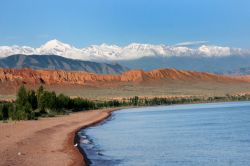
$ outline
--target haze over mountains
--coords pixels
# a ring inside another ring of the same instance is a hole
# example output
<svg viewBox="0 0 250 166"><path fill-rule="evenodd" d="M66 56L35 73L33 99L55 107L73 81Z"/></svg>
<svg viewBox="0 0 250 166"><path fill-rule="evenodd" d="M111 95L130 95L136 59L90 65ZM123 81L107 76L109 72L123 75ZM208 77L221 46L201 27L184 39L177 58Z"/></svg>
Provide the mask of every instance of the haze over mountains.
<svg viewBox="0 0 250 166"><path fill-rule="evenodd" d="M188 70L204 72L210 72L218 74L235 75L246 75L250 74L250 57L249 55L243 56L232 55L230 56L216 56L212 57L190 56L182 56L176 57L178 56L166 57L155 56L149 57L144 57L136 60L122 61L117 62L122 65L125 65L132 69L135 68L147 70L147 71L150 70L162 68L175 68L181 70Z"/></svg>
<svg viewBox="0 0 250 166"><path fill-rule="evenodd" d="M99 45L94 45L83 48L77 48L68 44L63 43L57 40L51 40L38 48L34 48L26 46L0 46L0 57L4 58L15 54L36 55L46 55L45 59L50 55L59 55L66 58L88 61L102 62L111 63L116 62L122 64L122 65L132 69L139 69L150 70L160 68L173 68L187 70L203 71L224 74L249 74L250 62L250 50L246 49L216 46L212 45L203 45L196 47L191 47L186 43L175 45L161 45L143 44L133 43L127 46L121 47L114 45L109 45L105 44ZM80 70L83 68L77 68L71 67L72 70ZM33 68L39 68L41 67L33 66ZM56 67L52 67L52 69L59 69ZM58 68L63 69L65 68Z"/></svg>

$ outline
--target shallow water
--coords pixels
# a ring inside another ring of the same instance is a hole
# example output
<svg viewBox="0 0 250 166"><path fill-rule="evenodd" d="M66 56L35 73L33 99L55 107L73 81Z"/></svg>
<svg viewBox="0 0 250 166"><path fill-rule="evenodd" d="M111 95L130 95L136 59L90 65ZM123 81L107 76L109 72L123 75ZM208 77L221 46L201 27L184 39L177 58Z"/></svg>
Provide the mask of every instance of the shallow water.
<svg viewBox="0 0 250 166"><path fill-rule="evenodd" d="M93 165L104 165L149 166L157 165L162 166L169 165L178 166L183 165L187 166L202 165L217 165L221 166L226 165L230 165L241 166L250 165L250 102L232 102L228 103L198 104L153 107L130 109L114 112L112 117L104 123L81 131L82 139L81 147L83 147L88 157L91 161Z"/></svg>

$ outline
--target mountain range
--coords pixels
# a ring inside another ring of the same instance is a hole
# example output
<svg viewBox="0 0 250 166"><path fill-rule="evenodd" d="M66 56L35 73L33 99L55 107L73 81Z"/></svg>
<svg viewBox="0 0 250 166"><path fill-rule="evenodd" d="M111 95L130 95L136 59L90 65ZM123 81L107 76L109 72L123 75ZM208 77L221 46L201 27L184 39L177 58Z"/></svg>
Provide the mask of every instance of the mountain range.
<svg viewBox="0 0 250 166"><path fill-rule="evenodd" d="M49 41L37 48L25 46L0 46L0 57L1 59L17 54L31 55L32 59L34 59L36 54L45 56L44 59L48 59L51 56L57 55L66 58L73 60L70 63L77 61L77 64L81 61L88 61L110 64L117 63L123 66L118 65L121 70L119 71L125 71L124 68L137 69L151 70L159 68L174 68L184 70L191 70L224 74L241 75L248 74L248 68L250 68L250 50L248 49L224 47L213 45L205 45L205 43L196 47L185 45L169 45L161 44L157 45L133 43L123 47L115 45L109 45L105 44L99 45L94 45L82 48L77 48L54 39ZM80 70L87 71L95 71L93 70L86 70L79 65L75 65L68 67L69 63L65 66L66 65L53 65L47 66L43 64L38 66L28 63L27 67L35 68L56 69ZM15 64L10 64L6 65L4 61L0 66L19 66ZM102 72L105 73L113 73L111 72ZM40 55L38 59L42 59ZM103 73L99 71L95 73Z"/></svg>
<svg viewBox="0 0 250 166"><path fill-rule="evenodd" d="M54 55L31 55L29 56L20 54L18 55L14 55L3 58L0 59L0 68L15 68L19 69L24 68L41 69L60 70L82 71L95 73L102 74L118 74L128 70L128 68L122 66L116 63L112 64L93 62L88 61L76 60Z"/></svg>
<svg viewBox="0 0 250 166"><path fill-rule="evenodd" d="M99 61L108 61L131 60L138 59L143 57L158 56L166 57L177 56L195 56L210 57L219 56L242 55L250 55L250 50L246 49L226 47L222 47L213 45L202 45L197 48L191 48L187 46L179 45L167 45L163 44L157 45L147 44L133 43L126 46L122 47L115 45L110 45L104 44L98 45L94 45L87 47L81 48L77 48L73 46L59 41L55 39L49 41L42 45L38 48L34 48L27 46L16 46L18 45L10 46L0 46L0 57L4 57L15 54L35 55L59 55L67 58L84 60Z"/></svg>

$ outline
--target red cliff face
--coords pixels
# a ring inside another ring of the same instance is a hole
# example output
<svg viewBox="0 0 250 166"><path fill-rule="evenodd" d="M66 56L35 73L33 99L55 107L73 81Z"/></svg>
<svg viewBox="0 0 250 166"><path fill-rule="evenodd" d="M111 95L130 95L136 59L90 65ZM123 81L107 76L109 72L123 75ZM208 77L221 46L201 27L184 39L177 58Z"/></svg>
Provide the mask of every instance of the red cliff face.
<svg viewBox="0 0 250 166"><path fill-rule="evenodd" d="M142 70L130 70L130 71L123 73L120 77L120 81L125 82L135 82L139 83L145 81L147 81L148 77L147 73Z"/></svg>
<svg viewBox="0 0 250 166"><path fill-rule="evenodd" d="M162 69L145 72L142 70L132 70L124 73L120 75L100 75L91 73L83 72L64 71L46 70L19 69L0 69L0 83L3 84L22 85L20 84L35 85L39 84L50 85L95 85L108 83L109 84L124 83L128 82L133 83L144 83L151 82L155 83L169 81L218 81L222 82L239 81L247 81L250 79L223 76L214 74L197 72L176 70L174 69Z"/></svg>
<svg viewBox="0 0 250 166"><path fill-rule="evenodd" d="M90 73L82 72L73 72L63 71L47 70L43 70L21 69L0 69L0 82L4 83L27 84L45 84L49 85L58 84L63 85L74 84L83 85L87 83L94 82L119 81L119 77L114 75L99 75Z"/></svg>

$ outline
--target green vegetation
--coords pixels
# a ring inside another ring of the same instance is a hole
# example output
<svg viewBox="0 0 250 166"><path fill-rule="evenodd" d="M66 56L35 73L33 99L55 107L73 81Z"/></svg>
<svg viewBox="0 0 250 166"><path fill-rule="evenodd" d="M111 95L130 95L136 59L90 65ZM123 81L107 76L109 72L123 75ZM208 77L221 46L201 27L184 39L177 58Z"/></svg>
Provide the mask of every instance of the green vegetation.
<svg viewBox="0 0 250 166"><path fill-rule="evenodd" d="M42 86L36 91L32 90L28 90L23 86L21 86L17 94L15 103L0 103L0 120L9 120L7 119L16 120L29 120L36 119L39 117L44 117L48 116L51 117L56 115L65 114L69 112L74 112L83 110L96 109L94 102L78 98L72 99L62 94L57 95L53 92L46 91Z"/></svg>
<svg viewBox="0 0 250 166"><path fill-rule="evenodd" d="M148 106L161 105L182 104L193 103L212 102L235 101L245 101L250 100L250 95L234 96L229 95L223 96L207 97L209 98L201 97L196 97L162 98L161 97L149 98L146 97L142 98L137 96L130 98L125 98L121 100L99 101L93 101L81 98L71 98L62 94L56 95L56 93L47 91L41 86L36 91L32 90L28 90L23 86L21 86L17 94L15 102L11 103L4 102L0 104L0 120L28 120L37 119L40 117L52 117L56 115L61 115L66 114L70 112L74 112L94 109L98 109L110 107L133 106Z"/></svg>

